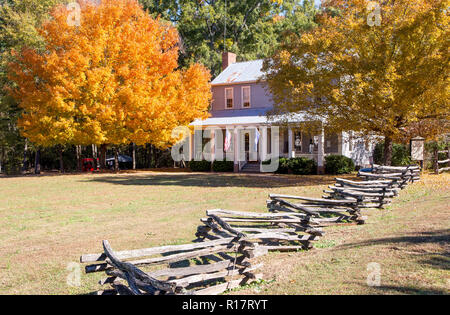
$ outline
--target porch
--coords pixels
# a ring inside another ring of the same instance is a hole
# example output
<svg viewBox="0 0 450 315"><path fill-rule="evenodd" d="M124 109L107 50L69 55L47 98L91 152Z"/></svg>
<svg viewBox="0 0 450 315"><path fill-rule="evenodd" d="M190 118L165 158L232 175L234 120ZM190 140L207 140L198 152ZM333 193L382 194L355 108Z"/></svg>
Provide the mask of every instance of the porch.
<svg viewBox="0 0 450 315"><path fill-rule="evenodd" d="M315 160L318 166L318 174L323 173L324 169L324 157L331 154L342 154L342 135L321 133L316 135L309 132L302 131L294 127L282 127L265 124L254 125L231 125L213 126L196 126L195 132L191 135L190 148L190 160L206 160L210 161L219 160L234 161L234 172L241 172L244 167L249 163L258 163L280 157L290 158L303 157Z"/></svg>

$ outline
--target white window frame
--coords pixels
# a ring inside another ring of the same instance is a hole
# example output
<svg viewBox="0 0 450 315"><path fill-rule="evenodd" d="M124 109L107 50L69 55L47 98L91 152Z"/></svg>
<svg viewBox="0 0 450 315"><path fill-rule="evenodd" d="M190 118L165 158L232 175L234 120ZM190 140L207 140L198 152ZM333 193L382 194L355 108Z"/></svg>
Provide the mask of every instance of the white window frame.
<svg viewBox="0 0 450 315"><path fill-rule="evenodd" d="M234 88L225 88L224 99L225 97L225 109L233 109L235 104L234 99ZM230 107L226 106L228 105L227 100L228 100L227 97L227 91L230 90L231 90L231 96L232 102L232 106Z"/></svg>
<svg viewBox="0 0 450 315"><path fill-rule="evenodd" d="M251 108L251 86L242 86L241 89L241 102L242 108ZM249 89L249 106L247 107L244 106L244 89L247 88Z"/></svg>

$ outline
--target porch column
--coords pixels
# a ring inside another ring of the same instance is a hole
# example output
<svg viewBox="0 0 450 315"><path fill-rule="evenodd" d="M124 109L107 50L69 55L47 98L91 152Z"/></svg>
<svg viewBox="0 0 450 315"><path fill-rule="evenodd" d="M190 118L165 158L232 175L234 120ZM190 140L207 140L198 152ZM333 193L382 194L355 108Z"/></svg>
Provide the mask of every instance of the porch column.
<svg viewBox="0 0 450 315"><path fill-rule="evenodd" d="M195 149L194 142L194 134L190 134L189 137L189 160L188 162L192 161L194 158L194 147Z"/></svg>
<svg viewBox="0 0 450 315"><path fill-rule="evenodd" d="M215 159L219 161L223 161L224 160L223 147L223 141L224 141L223 137L223 133L222 129L218 128L214 130L214 155Z"/></svg>
<svg viewBox="0 0 450 315"><path fill-rule="evenodd" d="M225 157L226 161L235 161L235 147L234 132L235 128L234 126L232 127L226 127L225 134L225 140L226 138L227 133L230 133L231 135L231 145L229 149L225 154Z"/></svg>
<svg viewBox="0 0 450 315"><path fill-rule="evenodd" d="M240 171L239 168L239 132L238 134L239 128L237 128L233 127L233 144L234 162L234 172L237 173Z"/></svg>
<svg viewBox="0 0 450 315"><path fill-rule="evenodd" d="M203 148L202 144L203 136L203 131L201 128L197 128L197 126L194 130L194 139L193 143L194 149L194 158L196 161L200 161L204 158L203 153Z"/></svg>
<svg viewBox="0 0 450 315"><path fill-rule="evenodd" d="M210 132L210 145L211 143L210 154L211 162L212 164L215 160L215 144L216 140L215 139L215 129L212 129Z"/></svg>
<svg viewBox="0 0 450 315"><path fill-rule="evenodd" d="M260 157L261 161L266 161L267 159L267 149L268 137L267 126L262 126L264 127L261 127L260 147Z"/></svg>
<svg viewBox="0 0 450 315"><path fill-rule="evenodd" d="M343 149L344 143L345 145L344 133L340 132L339 134L338 132L338 153L339 155L343 155L344 150Z"/></svg>
<svg viewBox="0 0 450 315"><path fill-rule="evenodd" d="M253 162L258 160L258 154L259 142L258 145L255 145L256 141L257 133L257 127L253 128L249 128L249 161L251 161Z"/></svg>
<svg viewBox="0 0 450 315"><path fill-rule="evenodd" d="M288 157L290 158L294 158L295 156L295 151L293 151L293 132L291 128L289 128L288 131Z"/></svg>
<svg viewBox="0 0 450 315"><path fill-rule="evenodd" d="M324 146L324 131L322 127L321 134L319 135L318 148L318 168L317 173L320 174L324 174L325 167L324 166L324 157L325 153Z"/></svg>

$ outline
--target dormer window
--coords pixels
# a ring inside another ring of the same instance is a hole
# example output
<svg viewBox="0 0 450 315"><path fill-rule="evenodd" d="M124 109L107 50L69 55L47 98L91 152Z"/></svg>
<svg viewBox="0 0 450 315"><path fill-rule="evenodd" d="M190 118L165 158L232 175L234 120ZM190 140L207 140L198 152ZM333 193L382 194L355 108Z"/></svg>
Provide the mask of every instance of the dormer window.
<svg viewBox="0 0 450 315"><path fill-rule="evenodd" d="M251 90L250 86L244 86L246 87L242 87L242 104L243 108L250 108L251 104Z"/></svg>
<svg viewBox="0 0 450 315"><path fill-rule="evenodd" d="M226 109L232 109L234 105L234 99L233 92L233 88L225 88L225 103Z"/></svg>

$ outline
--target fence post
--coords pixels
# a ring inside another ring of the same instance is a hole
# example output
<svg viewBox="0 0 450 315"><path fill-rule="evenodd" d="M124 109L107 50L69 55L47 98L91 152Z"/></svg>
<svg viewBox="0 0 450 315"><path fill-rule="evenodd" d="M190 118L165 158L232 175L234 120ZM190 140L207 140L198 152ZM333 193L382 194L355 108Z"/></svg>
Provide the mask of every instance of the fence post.
<svg viewBox="0 0 450 315"><path fill-rule="evenodd" d="M439 174L439 162L438 164L439 158L439 149L436 147L434 150L434 165L435 173L438 174Z"/></svg>
<svg viewBox="0 0 450 315"><path fill-rule="evenodd" d="M448 145L447 148L447 157L449 160L448 164L447 162L448 165L446 166L450 167L450 145Z"/></svg>

